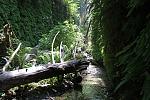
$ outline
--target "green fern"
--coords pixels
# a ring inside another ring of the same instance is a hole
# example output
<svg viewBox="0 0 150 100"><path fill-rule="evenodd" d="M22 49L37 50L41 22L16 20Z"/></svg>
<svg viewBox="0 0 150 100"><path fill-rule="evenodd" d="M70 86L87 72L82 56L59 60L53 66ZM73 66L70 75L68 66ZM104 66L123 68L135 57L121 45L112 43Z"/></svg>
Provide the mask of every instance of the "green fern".
<svg viewBox="0 0 150 100"><path fill-rule="evenodd" d="M143 98L142 100L150 100L150 74L147 73L145 79L143 86L142 93L143 95L144 93Z"/></svg>
<svg viewBox="0 0 150 100"><path fill-rule="evenodd" d="M149 29L150 27L150 22L149 22L146 27L146 28L143 29L140 34L141 34L140 37L139 36L136 40L136 44L135 42L135 41L128 46L124 50L120 52L117 56L119 56L119 60L120 62L118 63L126 65L125 73L126 73L124 77L122 82L120 82L120 84L116 87L115 91L119 90L118 89L129 81L132 80L137 79L137 77L142 75L146 70L148 67L150 63L150 58L149 60L150 54L150 41L149 37L150 39L150 33L149 35L150 31ZM143 85L143 91L144 91L143 93L144 97L143 95L143 100L149 100L150 96L149 95L150 91L149 86L150 88L150 76L148 75L147 74L145 81ZM135 44L133 49L131 49L132 44L133 45L134 42ZM132 50L129 50L130 49Z"/></svg>

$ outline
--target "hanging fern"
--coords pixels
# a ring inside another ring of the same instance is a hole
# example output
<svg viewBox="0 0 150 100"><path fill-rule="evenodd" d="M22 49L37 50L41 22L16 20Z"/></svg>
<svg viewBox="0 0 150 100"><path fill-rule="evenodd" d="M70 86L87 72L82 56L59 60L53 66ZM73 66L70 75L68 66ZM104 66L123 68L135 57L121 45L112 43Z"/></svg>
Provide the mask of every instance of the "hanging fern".
<svg viewBox="0 0 150 100"><path fill-rule="evenodd" d="M101 0L93 0L93 4L92 5L93 9L92 22L92 31L91 35L92 41L92 49L93 47L92 53L93 57L96 61L100 61L98 60L102 59L103 55L103 49L104 45L103 40L103 34L101 22L102 22L101 17L102 19L102 14L101 9L102 5Z"/></svg>
<svg viewBox="0 0 150 100"><path fill-rule="evenodd" d="M92 28L93 33L92 34L93 40L92 40L94 52L97 58L102 56L98 54L101 52L97 49L101 48L99 44L103 43L104 49L104 61L107 73L110 80L112 84L112 88L116 86L115 91L116 95L118 95L121 97L116 97L120 100L134 100L138 99L139 100L143 98L143 100L149 100L150 98L150 88L149 90L150 84L150 71L149 73L150 67L150 9L150 0L93 0L94 9L93 10L93 24ZM102 38L99 37L102 36Z"/></svg>
<svg viewBox="0 0 150 100"><path fill-rule="evenodd" d="M133 81L138 80L143 81L141 77L144 77L145 79L145 81L143 83L143 88L142 92L141 92L143 96L143 100L149 100L150 98L150 75L148 71L146 70L149 70L150 60L150 42L150 21L148 21L146 26L140 33L140 34L135 41L128 46L117 55L119 58L119 63L125 65L126 67L124 73L125 74L122 82L116 87L115 91L116 91L125 84L128 84L129 81Z"/></svg>
<svg viewBox="0 0 150 100"><path fill-rule="evenodd" d="M147 73L145 77L145 80L143 86L143 87L142 91L143 89L142 93L145 94L143 96L143 100L150 100L150 74Z"/></svg>

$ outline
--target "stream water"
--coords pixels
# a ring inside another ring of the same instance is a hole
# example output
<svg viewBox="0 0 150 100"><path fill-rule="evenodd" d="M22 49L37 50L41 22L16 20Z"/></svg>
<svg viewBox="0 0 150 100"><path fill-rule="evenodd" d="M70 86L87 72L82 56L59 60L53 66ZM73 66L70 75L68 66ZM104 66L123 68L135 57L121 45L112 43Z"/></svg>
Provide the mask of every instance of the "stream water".
<svg viewBox="0 0 150 100"><path fill-rule="evenodd" d="M82 75L84 77L82 82L80 86L74 89L72 89L61 95L52 97L48 97L48 96L44 99L43 100L49 99L50 100L108 100L107 95L105 83L103 79L104 77L105 79L105 76L102 69L98 67L93 65L89 65L89 66L86 71L83 72Z"/></svg>
<svg viewBox="0 0 150 100"><path fill-rule="evenodd" d="M61 91L64 93L59 94L55 93L58 95L50 95L50 93L46 94L44 93L39 95L38 93L37 96L29 96L26 98L26 97L22 100L26 99L25 100L109 100L107 95L109 94L107 93L105 83L103 79L106 79L106 77L103 70L99 67L93 65L89 65L87 69L88 70L86 70L81 73L83 77L82 83L77 87L76 87L73 89L71 89L67 91Z"/></svg>

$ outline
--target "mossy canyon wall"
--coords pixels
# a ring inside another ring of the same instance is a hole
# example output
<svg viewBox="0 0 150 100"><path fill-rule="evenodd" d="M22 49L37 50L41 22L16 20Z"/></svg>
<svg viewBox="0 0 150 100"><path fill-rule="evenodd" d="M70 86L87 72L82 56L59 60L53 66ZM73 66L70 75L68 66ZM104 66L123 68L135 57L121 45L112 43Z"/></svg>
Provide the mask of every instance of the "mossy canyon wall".
<svg viewBox="0 0 150 100"><path fill-rule="evenodd" d="M0 29L2 29L4 24L9 23L10 23L16 36L21 40L28 45L33 46L37 44L39 39L40 39L42 33L46 33L47 32L55 25L67 19L69 16L67 4L64 3L63 0L0 0ZM29 41L31 42L26 42Z"/></svg>

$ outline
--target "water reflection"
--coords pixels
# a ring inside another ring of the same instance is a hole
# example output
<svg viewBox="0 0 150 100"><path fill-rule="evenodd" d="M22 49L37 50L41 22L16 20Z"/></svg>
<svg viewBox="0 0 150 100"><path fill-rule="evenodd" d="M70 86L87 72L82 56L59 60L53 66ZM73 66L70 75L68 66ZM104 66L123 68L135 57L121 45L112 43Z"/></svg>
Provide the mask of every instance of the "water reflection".
<svg viewBox="0 0 150 100"><path fill-rule="evenodd" d="M107 92L106 94L105 84L102 78L103 78L104 75L101 69L95 66L91 65L90 65L84 73L83 71L84 78L80 86L81 87L78 87L73 90L71 90L64 94L63 95L54 97L54 100L107 100L107 94L106 96Z"/></svg>
<svg viewBox="0 0 150 100"><path fill-rule="evenodd" d="M102 69L98 67L93 65L89 65L89 66L86 71L83 72L82 75L84 77L82 83L74 88L75 89L72 89L66 92L64 91L62 91L64 94L57 92L56 95L53 95L53 93L47 91L45 94L44 90L42 94L41 93L37 94L32 94L32 96L28 96L28 97L24 99L27 100L108 100L107 95L105 83L103 80L104 77L105 79L105 76ZM23 100L21 99L16 99L19 100Z"/></svg>

